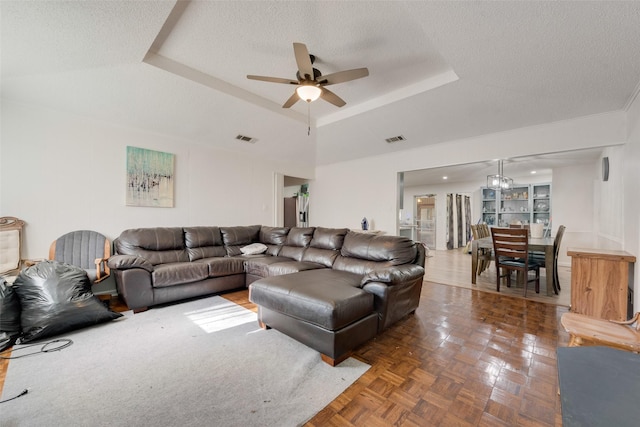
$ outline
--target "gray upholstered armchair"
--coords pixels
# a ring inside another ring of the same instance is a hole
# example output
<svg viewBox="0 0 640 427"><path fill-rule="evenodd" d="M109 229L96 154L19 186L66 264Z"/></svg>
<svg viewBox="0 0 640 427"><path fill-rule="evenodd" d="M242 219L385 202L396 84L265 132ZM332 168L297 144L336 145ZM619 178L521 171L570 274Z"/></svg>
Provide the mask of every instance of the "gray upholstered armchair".
<svg viewBox="0 0 640 427"><path fill-rule="evenodd" d="M80 230L68 233L60 237L51 244L49 252L49 259L73 265L86 270L90 280L94 284L98 283L110 276L110 270L107 264L107 260L111 255L111 242L103 235L97 232L88 230Z"/></svg>

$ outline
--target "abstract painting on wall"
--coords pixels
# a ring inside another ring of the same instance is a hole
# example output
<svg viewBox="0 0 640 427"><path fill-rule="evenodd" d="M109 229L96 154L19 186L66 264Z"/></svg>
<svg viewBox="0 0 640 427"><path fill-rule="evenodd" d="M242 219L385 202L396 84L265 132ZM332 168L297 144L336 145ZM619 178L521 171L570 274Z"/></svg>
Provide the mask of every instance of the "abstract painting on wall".
<svg viewBox="0 0 640 427"><path fill-rule="evenodd" d="M127 146L127 181L126 206L166 207L173 207L174 203L174 154Z"/></svg>

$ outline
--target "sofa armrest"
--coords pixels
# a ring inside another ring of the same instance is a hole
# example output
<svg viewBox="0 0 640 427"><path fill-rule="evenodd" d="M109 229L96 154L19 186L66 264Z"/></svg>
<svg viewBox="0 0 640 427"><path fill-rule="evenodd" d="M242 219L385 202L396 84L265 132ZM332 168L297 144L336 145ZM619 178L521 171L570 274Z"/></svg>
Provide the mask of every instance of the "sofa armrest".
<svg viewBox="0 0 640 427"><path fill-rule="evenodd" d="M420 266L413 264L406 264L372 271L362 279L362 289L374 295L374 308L379 317L378 332L381 332L405 316L415 311L419 304L424 275L424 269Z"/></svg>
<svg viewBox="0 0 640 427"><path fill-rule="evenodd" d="M413 264L405 264L403 265L395 266L372 270L363 277L361 281L361 287L363 287L367 284L373 282L384 283L390 286L396 285L412 281L423 277L425 272L423 267Z"/></svg>
<svg viewBox="0 0 640 427"><path fill-rule="evenodd" d="M113 255L108 260L108 264L109 268L119 270L124 270L136 268L140 268L145 270L149 272L153 272L154 268L150 262L144 258L138 256L132 255Z"/></svg>

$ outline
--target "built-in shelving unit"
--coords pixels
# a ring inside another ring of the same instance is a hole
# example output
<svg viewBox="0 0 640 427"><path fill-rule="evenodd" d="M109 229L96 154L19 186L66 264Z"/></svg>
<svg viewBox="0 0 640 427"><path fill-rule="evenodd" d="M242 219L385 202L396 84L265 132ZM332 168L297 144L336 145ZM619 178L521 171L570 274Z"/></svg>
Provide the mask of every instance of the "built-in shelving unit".
<svg viewBox="0 0 640 427"><path fill-rule="evenodd" d="M498 226L505 227L512 223L519 222L523 224L538 223L545 223L545 229L550 228L551 214L551 183L542 184L517 184L507 190L496 190L485 187L481 188L482 202L482 221L491 226Z"/></svg>
<svg viewBox="0 0 640 427"><path fill-rule="evenodd" d="M551 217L551 184L534 184L532 188L533 197L532 201L532 215L531 222L536 223L544 223L546 228L550 227Z"/></svg>

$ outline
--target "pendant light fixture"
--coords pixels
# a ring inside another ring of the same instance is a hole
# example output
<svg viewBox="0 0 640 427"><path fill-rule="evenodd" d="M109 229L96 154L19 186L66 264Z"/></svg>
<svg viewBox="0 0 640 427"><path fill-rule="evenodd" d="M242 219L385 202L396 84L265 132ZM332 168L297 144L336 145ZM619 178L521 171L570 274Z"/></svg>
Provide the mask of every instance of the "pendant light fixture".
<svg viewBox="0 0 640 427"><path fill-rule="evenodd" d="M498 162L498 173L495 175L487 175L487 187L494 190L507 190L513 188L513 179L508 177L504 176L503 169L503 160L499 159Z"/></svg>

